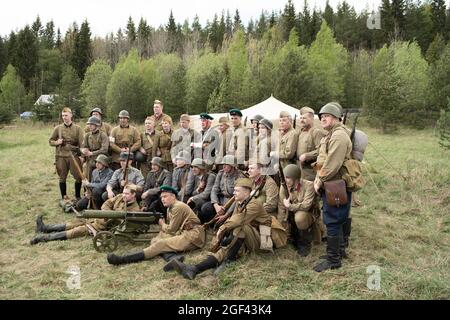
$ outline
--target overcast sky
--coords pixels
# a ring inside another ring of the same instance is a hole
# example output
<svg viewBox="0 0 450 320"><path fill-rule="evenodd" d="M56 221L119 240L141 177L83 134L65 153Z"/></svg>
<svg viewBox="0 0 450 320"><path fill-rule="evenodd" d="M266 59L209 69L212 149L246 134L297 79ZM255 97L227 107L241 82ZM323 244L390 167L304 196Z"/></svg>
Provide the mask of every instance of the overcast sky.
<svg viewBox="0 0 450 320"><path fill-rule="evenodd" d="M148 0L74 0L70 1L62 0L8 0L3 2L0 14L0 35L4 36L9 34L11 30L17 30L22 28L27 24L31 25L38 14L43 24L53 19L56 27L60 27L62 34L74 20L80 25L84 18L88 20L93 35L103 36L110 32L116 32L120 26L124 28L130 15L136 24L143 16L151 26L156 27L166 24L171 10L172 10L177 23L182 23L187 18L191 22L196 13L199 17L200 21L204 27L207 19L211 20L215 12L219 14L224 10L229 9L231 16L237 8L245 25L252 18L258 18L262 10L270 11L275 10L282 10L288 0L184 0L166 0L162 1ZM358 13L366 8L371 11L379 6L380 0L368 0L354 1L346 1L354 6ZM317 7L321 9L325 7L326 0L308 0L309 8ZM297 12L303 9L304 0L293 0ZM331 7L336 8L340 0L329 0Z"/></svg>

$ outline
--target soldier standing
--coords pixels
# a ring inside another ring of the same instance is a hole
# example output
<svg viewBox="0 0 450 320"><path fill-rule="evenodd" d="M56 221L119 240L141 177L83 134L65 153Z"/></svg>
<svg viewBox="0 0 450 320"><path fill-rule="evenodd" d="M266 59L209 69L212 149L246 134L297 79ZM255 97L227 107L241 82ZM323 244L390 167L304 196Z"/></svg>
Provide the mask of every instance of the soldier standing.
<svg viewBox="0 0 450 320"><path fill-rule="evenodd" d="M162 122L162 131L157 133L155 140L154 146L152 152L152 157L160 157L165 167L171 172L173 171L173 164L171 156L171 152L170 152L172 145L171 137L173 132L172 129L172 123L171 119L164 119Z"/></svg>
<svg viewBox="0 0 450 320"><path fill-rule="evenodd" d="M296 163L295 154L297 149L298 137L296 132L292 126L292 117L287 111L281 111L280 114L279 124L280 128L279 127L280 134L278 152L279 150L279 158L282 166L281 170L285 167L290 163Z"/></svg>
<svg viewBox="0 0 450 320"><path fill-rule="evenodd" d="M195 279L196 275L208 269L214 268L222 263L223 266L238 259L239 255L245 252L254 252L259 249L272 250L273 246L277 248L284 246L286 243L286 235L284 229L276 223L276 219L273 219L264 209L260 202L253 198L250 199L253 183L249 178L236 180L236 185L234 189L234 194L237 204L233 213L219 229L217 234L216 243L221 245L215 253L211 253L202 261L195 265L187 265L183 263L178 259L174 259L167 264L181 274L187 279ZM274 224L271 222L275 220Z"/></svg>
<svg viewBox="0 0 450 320"><path fill-rule="evenodd" d="M144 123L145 130L141 137L141 145L140 149L136 153L136 160L145 179L147 176L149 171L151 171L151 166L152 154L155 140L156 136L156 133L154 125L154 121L149 117L147 117Z"/></svg>
<svg viewBox="0 0 450 320"><path fill-rule="evenodd" d="M39 215L36 221L37 226L36 230L45 234L34 237L30 242L31 246L40 242L72 239L82 237L92 233L93 228L96 232L107 230L107 223L109 219L104 218L94 219L86 222L81 220L61 224L45 225L42 219L42 215ZM113 198L109 199L102 205L101 210L128 211L140 211L140 208L136 200L136 186L131 184L124 187L123 193L118 195Z"/></svg>
<svg viewBox="0 0 450 320"><path fill-rule="evenodd" d="M66 198L67 192L66 180L69 170L75 180L75 197L79 200L81 191L81 184L82 178L77 170L73 159L77 162L78 166L81 167L81 163L78 155L80 155L80 148L83 142L83 133L80 127L72 122L72 112L70 108L66 107L62 110L61 116L62 114L63 123L55 127L49 141L50 146L55 147L55 160L56 170L59 177L59 186L62 199ZM72 155L76 155L73 158Z"/></svg>
<svg viewBox="0 0 450 320"><path fill-rule="evenodd" d="M120 168L120 162L119 157L122 152L131 152L133 153L140 149L141 143L141 136L137 128L129 124L130 117L128 111L122 110L119 114L119 126L114 127L111 132L110 139L110 143L112 154L112 158L111 167L114 171Z"/></svg>
<svg viewBox="0 0 450 320"><path fill-rule="evenodd" d="M218 133L219 131L219 146L215 161L216 168L215 170L216 172L221 171L222 167L221 163L223 162L223 158L226 156L229 145L231 140L232 132L229 128L230 126L229 119L226 117L221 117L219 120Z"/></svg>
<svg viewBox="0 0 450 320"><path fill-rule="evenodd" d="M201 211L203 204L210 200L210 194L214 185L216 175L208 170L208 167L204 161L199 158L195 158L191 165L191 169L189 173L187 182L185 195L187 198L187 203L198 215Z"/></svg>
<svg viewBox="0 0 450 320"><path fill-rule="evenodd" d="M157 132L161 132L163 130L162 125L162 121L168 121L172 124L172 118L168 115L164 113L163 112L163 103L159 100L155 100L154 103L153 107L154 113L150 118L154 121L155 125L155 129Z"/></svg>
<svg viewBox="0 0 450 320"><path fill-rule="evenodd" d="M99 130L101 123L99 119L95 117L91 116L87 122L88 127L90 131L86 134L85 134L81 150L85 160L84 175L88 181L92 179L90 179L92 171L95 169L95 160L99 154L107 155L109 147L109 139L107 135L103 132Z"/></svg>
<svg viewBox="0 0 450 320"><path fill-rule="evenodd" d="M341 267L341 260L340 247L343 236L343 224L347 221L351 205L351 199L352 193L345 188L345 183L342 179L341 173L341 169L345 160L351 158L352 143L346 130L340 122L341 113L338 107L332 104L327 104L320 109L319 116L322 127L328 132L326 137L321 140L317 162L314 167L317 169L317 175L314 182L314 188L317 193L322 195L323 207L323 217L327 230L327 255L326 260L318 264L314 267L314 271L321 272L328 269L333 269ZM330 199L325 195L331 193L338 195L340 203L336 204L331 203L336 199ZM330 184L335 185L334 191L328 190L324 193L323 190L331 187ZM345 193L347 197L347 202L343 201Z"/></svg>
<svg viewBox="0 0 450 320"><path fill-rule="evenodd" d="M181 151L185 151L189 153L191 158L189 161L189 164L195 156L199 157L201 151L199 147L195 147L199 143L201 138L198 132L190 128L190 118L188 114L184 114L180 116L180 128L174 131L171 137L172 142L171 149L171 157L174 163L177 156Z"/></svg>
<svg viewBox="0 0 450 320"><path fill-rule="evenodd" d="M200 224L199 219L189 206L182 202L177 200L177 190L169 186L160 186L160 193L161 201L167 209L167 222L161 218L158 223L161 227L161 231L156 237L151 240L150 246L142 250L132 254L121 256L109 253L107 259L110 264L116 265L132 263L150 259L160 255L167 261L171 261L184 259L176 253L191 251L203 247L206 240L206 236L204 228ZM163 271L168 271L172 270L171 265L166 265Z"/></svg>
<svg viewBox="0 0 450 320"><path fill-rule="evenodd" d="M211 170L215 162L219 147L220 140L218 131L213 129L211 126L213 118L209 114L205 113L200 113L201 125L202 128L200 132L201 136L201 142L202 154L201 158L204 160L206 164Z"/></svg>
<svg viewBox="0 0 450 320"><path fill-rule="evenodd" d="M249 140L248 131L241 122L242 114L239 109L234 108L229 111L231 123L231 127L232 135L229 145L227 155L233 155L239 168L243 170L248 166L249 154Z"/></svg>

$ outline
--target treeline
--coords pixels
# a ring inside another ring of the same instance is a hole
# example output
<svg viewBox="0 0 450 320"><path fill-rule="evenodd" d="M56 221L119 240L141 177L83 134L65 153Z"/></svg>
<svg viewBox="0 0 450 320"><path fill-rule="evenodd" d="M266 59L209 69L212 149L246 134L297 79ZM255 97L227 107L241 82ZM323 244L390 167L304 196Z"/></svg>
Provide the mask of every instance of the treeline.
<svg viewBox="0 0 450 320"><path fill-rule="evenodd" d="M450 15L443 0L424 2L383 0L380 8L382 23L382 30L369 30L366 26L369 11L358 13L344 0L335 10L327 4L324 11L310 10L306 0L303 11L298 12L289 0L282 11L269 13L263 11L258 19L252 20L244 28L237 9L231 17L229 12L216 15L202 27L197 16L192 22L176 23L171 13L167 25L154 29L142 17L137 26L130 16L125 28L103 38L92 38L88 22L84 21L80 28L74 23L67 31L64 38L51 21L43 25L39 18L31 25L0 40L0 72L3 76L0 85L0 121L9 121L15 114L28 109L41 94L56 94L56 106L70 105L78 116L85 116L93 105L102 107L110 117L115 117L120 109L127 109L135 119L142 120L150 112L154 98L163 99L167 112L175 116L185 112L195 114L204 111L215 112L224 111L233 106L245 108L272 95L293 106L308 105L317 110L327 101L338 100L344 107L364 109L371 123L387 130L394 129L399 122L420 127L435 122L450 96ZM38 108L37 112L43 119L58 115L50 109Z"/></svg>

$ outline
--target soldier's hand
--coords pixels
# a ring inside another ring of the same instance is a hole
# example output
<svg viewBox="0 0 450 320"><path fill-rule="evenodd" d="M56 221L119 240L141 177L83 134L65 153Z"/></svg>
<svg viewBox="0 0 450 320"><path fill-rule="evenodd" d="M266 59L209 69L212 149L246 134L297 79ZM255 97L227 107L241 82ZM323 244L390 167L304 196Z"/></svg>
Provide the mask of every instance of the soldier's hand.
<svg viewBox="0 0 450 320"><path fill-rule="evenodd" d="M224 214L220 215L220 216L216 218L216 224L220 225L221 224L227 220L228 216L227 214Z"/></svg>
<svg viewBox="0 0 450 320"><path fill-rule="evenodd" d="M82 185L85 186L90 183L89 182L87 179L83 179L85 180L82 180Z"/></svg>
<svg viewBox="0 0 450 320"><path fill-rule="evenodd" d="M114 197L114 193L111 191L109 192L108 193L108 199L110 199Z"/></svg>
<svg viewBox="0 0 450 320"><path fill-rule="evenodd" d="M144 148L142 147L141 146L139 150L142 154L146 155L147 154Z"/></svg>
<svg viewBox="0 0 450 320"><path fill-rule="evenodd" d="M316 193L316 194L320 195L320 191L319 193L321 186L321 181L319 179L315 179L314 184L314 189Z"/></svg>
<svg viewBox="0 0 450 320"><path fill-rule="evenodd" d="M58 138L60 139L56 140L55 144L58 145L62 145L64 140L62 138Z"/></svg>
<svg viewBox="0 0 450 320"><path fill-rule="evenodd" d="M127 181L123 180L122 179L120 183L121 187L124 187L126 185Z"/></svg>
<svg viewBox="0 0 450 320"><path fill-rule="evenodd" d="M299 159L302 163L305 162L306 158L305 154L302 154L299 158Z"/></svg>
<svg viewBox="0 0 450 320"><path fill-rule="evenodd" d="M164 218L160 218L158 221L158 223L161 227L165 222Z"/></svg>
<svg viewBox="0 0 450 320"><path fill-rule="evenodd" d="M215 205L214 203L214 209L215 209L217 214L219 214L219 215L224 213L225 212L223 206L220 206L220 205L216 203Z"/></svg>
<svg viewBox="0 0 450 320"><path fill-rule="evenodd" d="M283 203L286 208L288 209L289 208L291 204L289 199L283 199Z"/></svg>
<svg viewBox="0 0 450 320"><path fill-rule="evenodd" d="M192 197L191 197L187 200L186 204L188 204L192 201Z"/></svg>
<svg viewBox="0 0 450 320"><path fill-rule="evenodd" d="M142 193L141 197L142 199L146 199L148 195L148 191L147 191L143 193Z"/></svg>

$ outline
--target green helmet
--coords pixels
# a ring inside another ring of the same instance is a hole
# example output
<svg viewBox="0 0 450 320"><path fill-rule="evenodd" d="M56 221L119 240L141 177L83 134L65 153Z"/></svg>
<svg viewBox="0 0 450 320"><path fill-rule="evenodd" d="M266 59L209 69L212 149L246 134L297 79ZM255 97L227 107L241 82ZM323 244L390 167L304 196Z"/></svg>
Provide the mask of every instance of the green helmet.
<svg viewBox="0 0 450 320"><path fill-rule="evenodd" d="M103 116L103 114L100 108L96 107L95 107L91 110L90 115L91 117L92 115L92 113L97 112L101 115Z"/></svg>
<svg viewBox="0 0 450 320"><path fill-rule="evenodd" d="M191 164L192 167L196 167L200 169L206 169L204 161L200 158L197 158L193 159L193 160Z"/></svg>
<svg viewBox="0 0 450 320"><path fill-rule="evenodd" d="M165 169L166 168L161 158L159 157L153 157L151 161L151 163L156 165L160 167Z"/></svg>
<svg viewBox="0 0 450 320"><path fill-rule="evenodd" d="M320 109L319 114L319 120L321 117L321 115L325 113L330 114L339 119L340 117L341 119L342 115L341 109L336 105L337 104L332 102L325 105Z"/></svg>
<svg viewBox="0 0 450 320"><path fill-rule="evenodd" d="M92 116L88 119L87 124L92 124L98 126L102 125L101 124L100 120L96 117Z"/></svg>
<svg viewBox="0 0 450 320"><path fill-rule="evenodd" d="M128 118L128 119L130 118L129 113L129 112L125 110L121 110L119 113L119 118Z"/></svg>
<svg viewBox="0 0 450 320"><path fill-rule="evenodd" d="M236 167L235 159L233 155L227 155L223 157L223 159L222 164L225 165L230 165L234 167Z"/></svg>
<svg viewBox="0 0 450 320"><path fill-rule="evenodd" d="M301 175L301 173L300 169L297 165L293 164L288 164L283 170L285 177L293 179L299 179Z"/></svg>
<svg viewBox="0 0 450 320"><path fill-rule="evenodd" d="M109 166L109 159L106 155L102 154L101 154L99 155L98 155L95 161L100 163L107 167Z"/></svg>

